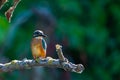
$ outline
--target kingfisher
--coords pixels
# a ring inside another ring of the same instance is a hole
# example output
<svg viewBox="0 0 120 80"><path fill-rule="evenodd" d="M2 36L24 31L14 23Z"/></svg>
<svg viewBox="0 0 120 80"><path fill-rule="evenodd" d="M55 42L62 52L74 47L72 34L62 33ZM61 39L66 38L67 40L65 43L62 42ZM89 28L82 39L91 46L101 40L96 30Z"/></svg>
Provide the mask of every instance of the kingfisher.
<svg viewBox="0 0 120 80"><path fill-rule="evenodd" d="M45 58L46 57L46 53L47 45L45 39L44 41L44 37L46 37L46 35L42 32L44 31L39 30L35 30L33 34L33 38L31 42L31 46L32 54L34 59L41 58Z"/></svg>

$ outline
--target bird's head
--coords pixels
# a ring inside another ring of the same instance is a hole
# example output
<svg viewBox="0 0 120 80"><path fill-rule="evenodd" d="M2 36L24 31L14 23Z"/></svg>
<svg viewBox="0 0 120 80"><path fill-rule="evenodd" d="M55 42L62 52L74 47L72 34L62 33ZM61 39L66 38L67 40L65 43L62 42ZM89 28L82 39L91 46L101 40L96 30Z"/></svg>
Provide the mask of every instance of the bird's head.
<svg viewBox="0 0 120 80"><path fill-rule="evenodd" d="M33 37L46 37L46 35L42 32L44 31L39 30L35 30L33 34Z"/></svg>

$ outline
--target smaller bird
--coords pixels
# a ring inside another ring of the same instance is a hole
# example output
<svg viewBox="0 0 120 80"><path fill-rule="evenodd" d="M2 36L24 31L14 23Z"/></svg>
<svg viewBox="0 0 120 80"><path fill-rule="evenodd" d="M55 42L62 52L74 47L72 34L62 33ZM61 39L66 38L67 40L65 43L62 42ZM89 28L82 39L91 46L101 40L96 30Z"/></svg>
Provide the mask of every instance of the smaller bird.
<svg viewBox="0 0 120 80"><path fill-rule="evenodd" d="M35 30L33 34L33 38L31 43L31 47L32 53L34 59L41 58L45 58L46 56L46 52L47 46L46 42L43 37L47 37L46 36L43 32L44 31L39 30Z"/></svg>

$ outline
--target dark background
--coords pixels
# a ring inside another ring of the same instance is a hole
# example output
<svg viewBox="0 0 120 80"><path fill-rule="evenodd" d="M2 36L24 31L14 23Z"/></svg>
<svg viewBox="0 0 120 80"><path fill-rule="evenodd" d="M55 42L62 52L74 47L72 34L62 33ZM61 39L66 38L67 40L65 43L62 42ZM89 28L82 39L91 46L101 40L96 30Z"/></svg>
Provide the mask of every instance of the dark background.
<svg viewBox="0 0 120 80"><path fill-rule="evenodd" d="M34 30L39 29L43 31L45 31L43 32L49 36L46 39L48 47L47 52L47 56L50 56L54 58L58 58L55 48L55 44L59 43L63 46L63 50L65 57L66 57L72 62L76 64L80 63L84 65L85 69L83 73L81 74L74 73L70 72L67 72L61 69L56 68L52 68L36 67L29 70L16 70L12 72L6 73L0 73L0 80L120 80L120 0L22 0L18 5L14 12L11 23L9 23L4 15L5 11L13 4L12 0L8 1L0 11L0 62L3 63L8 62L15 59L21 60L25 58L32 59L31 51L30 46L31 41Z"/></svg>

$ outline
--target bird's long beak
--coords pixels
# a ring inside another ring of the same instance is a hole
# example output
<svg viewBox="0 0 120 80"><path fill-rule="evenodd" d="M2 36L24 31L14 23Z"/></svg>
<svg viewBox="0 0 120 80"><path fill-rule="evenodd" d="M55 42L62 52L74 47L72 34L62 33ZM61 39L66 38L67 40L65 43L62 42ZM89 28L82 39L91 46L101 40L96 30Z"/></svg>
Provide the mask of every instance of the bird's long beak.
<svg viewBox="0 0 120 80"><path fill-rule="evenodd" d="M48 36L44 34L41 36L46 37Z"/></svg>
<svg viewBox="0 0 120 80"><path fill-rule="evenodd" d="M44 34L40 35L34 34L33 37L38 37L39 36L46 37L48 36Z"/></svg>

